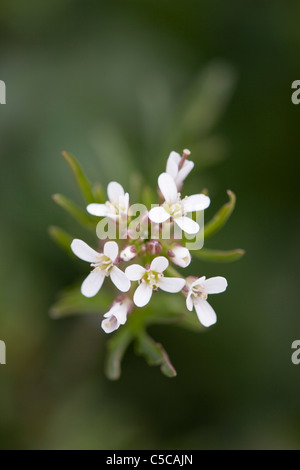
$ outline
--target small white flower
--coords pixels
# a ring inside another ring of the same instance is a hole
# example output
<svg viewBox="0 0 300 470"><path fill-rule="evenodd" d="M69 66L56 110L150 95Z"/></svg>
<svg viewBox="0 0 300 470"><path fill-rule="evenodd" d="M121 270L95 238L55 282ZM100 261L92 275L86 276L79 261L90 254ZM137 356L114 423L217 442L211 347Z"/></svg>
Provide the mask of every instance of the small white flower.
<svg viewBox="0 0 300 470"><path fill-rule="evenodd" d="M120 291L127 292L130 288L130 281L118 267L114 265L118 255L118 246L116 242L112 241L105 242L103 253L99 253L93 249L83 241L78 239L74 239L71 244L71 248L75 255L81 259L90 263L93 269L83 282L81 288L82 294L87 297L93 297L101 288L105 278L106 277L110 276L111 280Z"/></svg>
<svg viewBox="0 0 300 470"><path fill-rule="evenodd" d="M185 247L179 244L173 246L169 251L168 249L168 255L170 259L174 264L183 268L187 267L190 264L191 260L191 256L189 250Z"/></svg>
<svg viewBox="0 0 300 470"><path fill-rule="evenodd" d="M104 314L104 319L101 324L102 329L107 333L114 331L119 328L120 325L124 325L126 323L128 314L132 310L133 304L132 300L124 296L119 296L113 304L108 312Z"/></svg>
<svg viewBox="0 0 300 470"><path fill-rule="evenodd" d="M167 162L166 171L174 180L176 184L178 190L181 190L184 180L192 170L194 166L194 162L189 160L185 159L176 152L172 151L169 156ZM187 149L182 153L185 157L189 156L191 152ZM182 163L183 160L183 165Z"/></svg>
<svg viewBox="0 0 300 470"><path fill-rule="evenodd" d="M117 220L122 216L127 216L129 205L129 194L125 192L123 188L119 183L115 182L110 182L107 188L107 192L109 200L104 204L92 203L87 206L87 211L91 214L100 217L108 217L112 219Z"/></svg>
<svg viewBox="0 0 300 470"><path fill-rule="evenodd" d="M203 326L208 327L216 323L217 319L216 313L207 301L208 294L217 294L225 291L227 287L227 281L224 277L218 276L207 279L204 276L200 278L196 278L190 277L186 279L186 291L187 289L186 305L189 311L192 311L194 306L198 317Z"/></svg>
<svg viewBox="0 0 300 470"><path fill-rule="evenodd" d="M161 206L152 208L149 213L149 219L155 223L162 223L172 218L179 227L180 229L189 234L196 234L200 228L197 222L186 216L186 213L200 211L206 209L210 203L210 198L203 194L196 194L185 198L181 201L180 193L177 192L177 188L174 180L168 173L162 173L158 179L158 185L161 192L165 199L165 201Z"/></svg>
<svg viewBox="0 0 300 470"><path fill-rule="evenodd" d="M135 245L128 245L121 251L120 256L121 260L126 262L131 260L135 258L137 255L137 250Z"/></svg>
<svg viewBox="0 0 300 470"><path fill-rule="evenodd" d="M157 290L159 288L166 292L175 293L181 291L185 284L185 280L180 278L170 277L164 277L163 273L169 264L168 260L163 256L159 256L152 261L150 266L143 267L137 264L132 265L127 267L125 271L126 276L132 281L139 281L139 285L136 290L133 299L136 306L141 307L145 306L150 301L153 290Z"/></svg>

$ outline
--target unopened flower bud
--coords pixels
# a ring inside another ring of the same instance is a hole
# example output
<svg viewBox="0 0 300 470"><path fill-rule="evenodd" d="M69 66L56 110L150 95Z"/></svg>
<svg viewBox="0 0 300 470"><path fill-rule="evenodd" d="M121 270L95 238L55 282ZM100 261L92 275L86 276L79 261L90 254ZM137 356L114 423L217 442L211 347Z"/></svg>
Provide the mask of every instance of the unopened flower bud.
<svg viewBox="0 0 300 470"><path fill-rule="evenodd" d="M129 261L133 259L137 256L137 250L135 246L136 245L128 245L122 250L120 254L120 258L124 261Z"/></svg>
<svg viewBox="0 0 300 470"><path fill-rule="evenodd" d="M147 247L145 243L141 243L143 244L140 246L139 252L142 257L146 252L147 248Z"/></svg>
<svg viewBox="0 0 300 470"><path fill-rule="evenodd" d="M177 244L172 247L172 248L168 250L168 257L170 258L171 262L180 267L184 268L188 266L190 264L191 260L191 256L189 250L185 247L181 245Z"/></svg>
<svg viewBox="0 0 300 470"><path fill-rule="evenodd" d="M162 250L162 246L160 242L157 240L150 240L147 244L147 250L149 254L154 255L158 255L160 254Z"/></svg>
<svg viewBox="0 0 300 470"><path fill-rule="evenodd" d="M127 315L132 312L133 306L133 302L130 298L121 295L114 301L108 312L104 314L104 318L101 324L102 328L106 333L110 333L118 329L120 325L124 325L127 319Z"/></svg>

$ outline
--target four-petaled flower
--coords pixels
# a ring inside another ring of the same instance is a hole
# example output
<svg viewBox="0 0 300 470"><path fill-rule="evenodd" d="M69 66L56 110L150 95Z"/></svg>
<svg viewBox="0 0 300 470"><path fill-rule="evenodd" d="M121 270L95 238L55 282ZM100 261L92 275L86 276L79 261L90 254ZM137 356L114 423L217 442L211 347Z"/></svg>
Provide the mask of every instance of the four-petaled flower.
<svg viewBox="0 0 300 470"><path fill-rule="evenodd" d="M133 303L132 300L124 295L120 295L115 301L112 305L108 312L104 314L104 319L101 324L102 329L107 333L110 333L118 329L120 325L124 325L126 322L128 313L130 313L133 307Z"/></svg>
<svg viewBox="0 0 300 470"><path fill-rule="evenodd" d="M166 167L166 171L174 180L178 190L181 190L184 180L192 170L194 166L194 162L186 159L190 155L190 151L186 149L183 153L183 156L180 156L180 154L174 151L171 152L168 158Z"/></svg>
<svg viewBox="0 0 300 470"><path fill-rule="evenodd" d="M178 225L180 229L189 234L196 234L200 229L198 223L186 216L186 213L200 211L206 209L210 203L210 198L203 194L197 194L187 197L182 200L179 193L177 192L177 188L174 179L167 173L162 173L158 179L158 185L161 192L164 197L165 201L161 206L152 208L149 212L149 219L155 223L163 223L170 219L175 221L174 222Z"/></svg>
<svg viewBox="0 0 300 470"><path fill-rule="evenodd" d="M167 255L172 263L182 268L186 268L191 263L191 254L185 246L175 243L174 239L165 244L155 238L147 241L148 236L140 236L140 243L132 243L131 239L135 240L135 234L131 233L132 228L125 225L127 243L119 253L119 245L114 241L107 241L104 245L101 253L93 249L82 240L74 239L71 244L71 249L77 257L91 264L92 270L81 285L81 291L84 296L91 297L95 296L101 288L105 277L109 277L116 287L123 293L131 291L127 294L119 295L105 314L101 324L102 329L107 333L111 333L126 323L128 314L132 311L134 304L138 307L142 307L148 304L154 292L160 289L169 293L177 293L181 291L185 296L187 309L192 312L194 306L200 322L207 327L213 325L217 320L216 313L207 301L208 294L213 294L224 292L227 287L227 280L223 277L219 276L208 279L204 276L199 278L190 276L185 279L176 276L176 271L172 268L175 277L164 277L164 271L169 267L169 260L164 256L159 256L161 252ZM193 235L199 232L200 228L198 223L188 216L189 213L205 210L210 204L210 198L204 194L196 194L182 199L180 193L184 180L193 168L195 163L188 160L190 150L184 150L182 156L172 150L169 156L165 172L160 175L158 179L159 192L163 202L142 214L138 227L148 229L149 218L160 229L160 224L166 224L167 228L174 222L183 232ZM100 217L107 217L120 223L132 215L129 206L129 195L118 182L112 181L107 187L108 201L104 204L92 203L87 206L87 210L90 214ZM138 264L131 264L124 272L116 266L121 262L128 263L136 257L149 257L153 261L144 267ZM131 281L138 281L138 286L133 293L130 289Z"/></svg>
<svg viewBox="0 0 300 470"><path fill-rule="evenodd" d="M186 305L188 310L192 311L194 306L198 317L203 326L208 327L216 323L217 319L216 313L207 301L208 294L217 294L225 291L227 287L227 281L224 277L218 276L207 279L204 275L201 278L187 277L185 289L187 295L186 298Z"/></svg>
<svg viewBox="0 0 300 470"><path fill-rule="evenodd" d="M109 200L104 204L92 203L87 206L87 211L91 214L100 217L108 217L114 220L119 220L120 217L126 217L128 212L129 204L129 194L125 192L123 188L119 183L115 182L110 182L107 188L107 192Z"/></svg>
<svg viewBox="0 0 300 470"><path fill-rule="evenodd" d="M159 288L164 291L171 293L176 293L182 290L185 284L185 280L181 278L171 277L164 277L163 271L165 271L169 264L168 260L163 256L159 256L154 258L150 266L148 264L145 268L137 264L132 265L127 267L125 271L126 276L132 281L139 281L139 285L134 294L133 300L136 306L141 307L145 306L150 301L153 291L155 291Z"/></svg>
<svg viewBox="0 0 300 470"><path fill-rule="evenodd" d="M83 241L78 239L74 239L71 244L71 248L75 255L81 259L90 263L93 269L81 285L81 291L84 296L88 297L92 297L98 293L106 277L110 276L111 280L120 291L127 292L130 288L130 281L126 276L114 263L116 262L118 255L118 244L114 241L110 241L106 242L103 249L103 253L99 253L93 249Z"/></svg>

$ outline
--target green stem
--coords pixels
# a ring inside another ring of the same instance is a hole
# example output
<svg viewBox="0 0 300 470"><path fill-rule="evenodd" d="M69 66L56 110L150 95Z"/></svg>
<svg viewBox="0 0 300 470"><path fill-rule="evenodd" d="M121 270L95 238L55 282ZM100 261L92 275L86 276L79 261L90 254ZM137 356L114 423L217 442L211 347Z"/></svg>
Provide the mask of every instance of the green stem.
<svg viewBox="0 0 300 470"><path fill-rule="evenodd" d="M169 265L167 269L166 270L167 273L175 277L179 277L181 278L185 277L181 275L174 267Z"/></svg>

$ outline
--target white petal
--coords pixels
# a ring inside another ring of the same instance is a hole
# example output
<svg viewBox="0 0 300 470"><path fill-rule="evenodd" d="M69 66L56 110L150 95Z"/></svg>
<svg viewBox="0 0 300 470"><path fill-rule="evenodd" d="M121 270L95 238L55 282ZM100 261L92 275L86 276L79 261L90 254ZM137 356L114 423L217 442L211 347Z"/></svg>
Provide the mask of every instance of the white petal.
<svg viewBox="0 0 300 470"><path fill-rule="evenodd" d="M103 315L105 317L103 318L108 318L112 316L114 313L114 307L115 306L111 307L111 309Z"/></svg>
<svg viewBox="0 0 300 470"><path fill-rule="evenodd" d="M193 306L194 306L191 296L191 292L189 292L186 299L186 305L188 310L191 311L193 310Z"/></svg>
<svg viewBox="0 0 300 470"><path fill-rule="evenodd" d="M115 312L115 315L121 325L125 324L127 320L127 306L125 305L120 305L120 306L117 312Z"/></svg>
<svg viewBox="0 0 300 470"><path fill-rule="evenodd" d="M215 294L223 292L226 290L228 284L227 281L224 277L220 276L216 276L208 279L204 281L205 288L208 294Z"/></svg>
<svg viewBox="0 0 300 470"><path fill-rule="evenodd" d="M201 322L203 326L208 327L216 323L217 319L216 314L214 310L206 300L203 300L199 298L197 298L194 302L195 309L200 322Z"/></svg>
<svg viewBox="0 0 300 470"><path fill-rule="evenodd" d="M164 277L160 279L159 284L159 288L163 290L164 291L171 293L176 293L180 291L181 291L185 284L185 280L180 278L166 277Z"/></svg>
<svg viewBox="0 0 300 470"><path fill-rule="evenodd" d="M207 196L203 194L198 194L190 196L187 199L183 200L184 208L184 213L198 211L206 209L210 204L210 198Z"/></svg>
<svg viewBox="0 0 300 470"><path fill-rule="evenodd" d="M162 223L169 219L170 218L170 214L161 206L157 207L155 207L150 210L148 215L150 220L155 223Z"/></svg>
<svg viewBox="0 0 300 470"><path fill-rule="evenodd" d="M125 324L127 319L128 308L126 304L124 303L116 302L104 316L106 318L108 318L112 316L112 315L115 316L120 324Z"/></svg>
<svg viewBox="0 0 300 470"><path fill-rule="evenodd" d="M87 244L83 241L78 239L74 239L71 244L71 248L74 254L79 258L83 260L91 263L94 262L99 261L102 255L93 249Z"/></svg>
<svg viewBox="0 0 300 470"><path fill-rule="evenodd" d="M118 267L114 266L111 270L110 273L110 277L115 286L122 292L127 292L130 288L130 281L123 271L121 271Z"/></svg>
<svg viewBox="0 0 300 470"><path fill-rule="evenodd" d="M175 181L176 181L177 185L179 183L182 183L194 167L194 162L192 161L188 161L186 160L183 166L179 171Z"/></svg>
<svg viewBox="0 0 300 470"><path fill-rule="evenodd" d="M178 167L175 162L171 160L172 161L168 161L166 169L166 173L168 174L175 180L177 176L178 172Z"/></svg>
<svg viewBox="0 0 300 470"><path fill-rule="evenodd" d="M102 321L101 326L105 333L110 333L114 331L119 328L120 324L117 319L114 315L113 315L108 318L106 318Z"/></svg>
<svg viewBox="0 0 300 470"><path fill-rule="evenodd" d="M108 184L107 191L108 197L111 202L119 204L119 198L125 197L124 196L125 193L123 188L119 183L115 182L111 182Z"/></svg>
<svg viewBox="0 0 300 470"><path fill-rule="evenodd" d="M92 203L88 205L86 209L90 214L101 217L107 216L109 213L109 208L104 204Z"/></svg>
<svg viewBox="0 0 300 470"><path fill-rule="evenodd" d="M81 286L81 292L84 296L88 297L92 297L97 294L101 287L104 281L105 276L101 273L97 272L91 272L83 282Z"/></svg>
<svg viewBox="0 0 300 470"><path fill-rule="evenodd" d="M136 306L141 307L145 306L150 301L152 294L153 290L152 289L149 285L145 283L141 283L136 290L134 295L133 300Z"/></svg>
<svg viewBox="0 0 300 470"><path fill-rule="evenodd" d="M116 259L118 255L118 244L114 241L109 241L105 243L103 250L104 255L111 259L111 260L113 263Z"/></svg>
<svg viewBox="0 0 300 470"><path fill-rule="evenodd" d="M180 229L189 234L195 234L199 232L200 228L197 222L196 222L190 218L185 216L180 217L174 218L174 222L180 227Z"/></svg>
<svg viewBox="0 0 300 470"><path fill-rule="evenodd" d="M150 271L153 271L161 273L162 272L168 267L169 263L168 259L166 257L162 256L157 256L159 257L154 258L150 266Z"/></svg>
<svg viewBox="0 0 300 470"><path fill-rule="evenodd" d="M172 176L167 173L162 173L159 177L158 179L158 183L160 190L164 197L166 202L169 203L175 203L177 200L177 196L178 192L176 184Z"/></svg>
<svg viewBox="0 0 300 470"><path fill-rule="evenodd" d="M206 276L201 276L203 277L198 278L194 281L192 282L191 287L192 288L199 285L200 286L204 286L204 282L206 278Z"/></svg>
<svg viewBox="0 0 300 470"><path fill-rule="evenodd" d="M172 155L174 154L179 156L179 160L180 162L180 158L182 158L175 152L171 152L168 159L166 167L166 173L167 173L172 176L173 179L175 179L178 173L178 165L177 158Z"/></svg>
<svg viewBox="0 0 300 470"><path fill-rule="evenodd" d="M129 204L129 193L127 193L123 196L120 196L119 201L119 209L126 213L128 212Z"/></svg>
<svg viewBox="0 0 300 470"><path fill-rule="evenodd" d="M170 151L172 152L169 155L168 160L170 160L176 163L176 164L178 168L179 162L180 164L181 158L182 158L180 154L174 151Z"/></svg>
<svg viewBox="0 0 300 470"><path fill-rule="evenodd" d="M133 265L128 266L125 271L125 274L129 280L133 281L137 281L140 280L145 273L146 272L145 268L137 264L133 264Z"/></svg>
<svg viewBox="0 0 300 470"><path fill-rule="evenodd" d="M184 268L188 266L190 264L191 260L191 256L189 251L186 247L180 246L176 246L171 250L175 256L174 256L169 259L175 264L179 266Z"/></svg>

